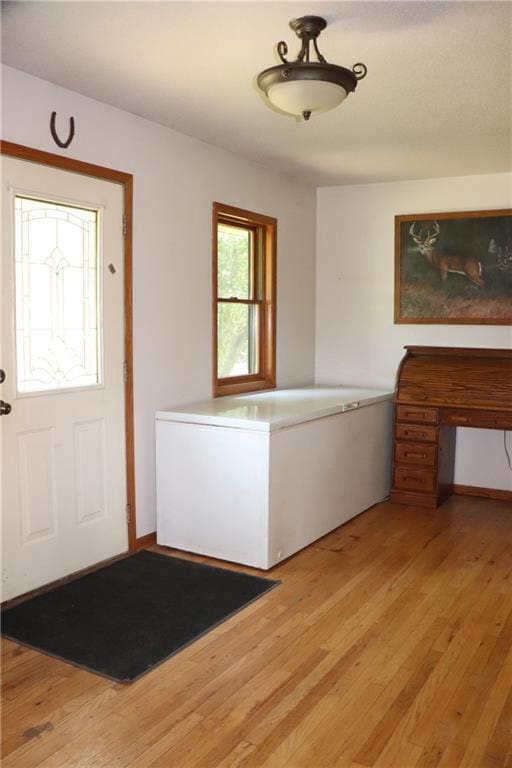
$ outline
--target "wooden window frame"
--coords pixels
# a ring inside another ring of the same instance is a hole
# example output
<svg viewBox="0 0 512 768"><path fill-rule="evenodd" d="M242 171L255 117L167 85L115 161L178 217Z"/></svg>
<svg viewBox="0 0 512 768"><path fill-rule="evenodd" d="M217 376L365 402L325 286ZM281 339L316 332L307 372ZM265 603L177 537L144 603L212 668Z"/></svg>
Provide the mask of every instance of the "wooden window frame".
<svg viewBox="0 0 512 768"><path fill-rule="evenodd" d="M277 219L250 211L219 203L214 201L212 212L212 369L212 389L214 397L252 392L275 388L276 384L276 265ZM258 305L260 309L258 336L259 373L222 378L218 377L218 303L233 303ZM236 298L218 298L218 224L240 226L253 232L254 250L261 249L261 276L258 284L256 276L256 258L252 260L252 280L259 298L240 299Z"/></svg>

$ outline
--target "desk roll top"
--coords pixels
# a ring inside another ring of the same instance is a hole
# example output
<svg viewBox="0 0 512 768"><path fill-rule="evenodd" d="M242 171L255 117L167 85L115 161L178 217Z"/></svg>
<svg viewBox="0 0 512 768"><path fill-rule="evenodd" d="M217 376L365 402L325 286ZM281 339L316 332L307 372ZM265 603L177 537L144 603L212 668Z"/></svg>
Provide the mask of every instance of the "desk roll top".
<svg viewBox="0 0 512 768"><path fill-rule="evenodd" d="M407 404L416 403L420 404L427 403L438 406L472 407L483 409L512 411L512 350L492 349L473 349L408 346L399 371L396 392L396 402Z"/></svg>
<svg viewBox="0 0 512 768"><path fill-rule="evenodd" d="M455 453L455 426L494 429L512 429L512 350L494 349L407 346L405 355L399 367L395 395L395 406L393 479L391 499L397 502L436 508L452 491Z"/></svg>

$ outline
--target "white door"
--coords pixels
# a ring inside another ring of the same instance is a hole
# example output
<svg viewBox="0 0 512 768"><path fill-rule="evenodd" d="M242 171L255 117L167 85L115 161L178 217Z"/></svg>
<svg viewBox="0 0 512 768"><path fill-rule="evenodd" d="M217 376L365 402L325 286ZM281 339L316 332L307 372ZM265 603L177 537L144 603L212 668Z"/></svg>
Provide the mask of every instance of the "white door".
<svg viewBox="0 0 512 768"><path fill-rule="evenodd" d="M1 416L2 500L2 600L11 598L127 550L125 434L123 365L124 333L123 278L123 186L15 158L2 157L2 323L0 365L6 376L0 388L2 400L11 405L11 412Z"/></svg>

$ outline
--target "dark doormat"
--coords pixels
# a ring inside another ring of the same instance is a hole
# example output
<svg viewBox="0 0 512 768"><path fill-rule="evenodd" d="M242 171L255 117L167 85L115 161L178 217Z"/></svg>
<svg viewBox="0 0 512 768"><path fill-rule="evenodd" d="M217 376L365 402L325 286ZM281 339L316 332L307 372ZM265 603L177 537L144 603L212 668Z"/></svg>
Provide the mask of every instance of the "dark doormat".
<svg viewBox="0 0 512 768"><path fill-rule="evenodd" d="M208 566L147 551L142 551L4 611L2 615L2 634L6 637L93 672L121 682L133 681L183 648L277 585L280 582Z"/></svg>

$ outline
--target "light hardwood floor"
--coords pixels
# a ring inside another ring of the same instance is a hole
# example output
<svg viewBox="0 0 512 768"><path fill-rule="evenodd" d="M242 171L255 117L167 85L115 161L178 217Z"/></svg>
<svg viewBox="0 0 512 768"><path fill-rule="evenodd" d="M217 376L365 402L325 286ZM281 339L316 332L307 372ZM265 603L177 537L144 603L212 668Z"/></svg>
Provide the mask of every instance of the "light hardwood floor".
<svg viewBox="0 0 512 768"><path fill-rule="evenodd" d="M282 580L282 585L129 687L116 684L5 640L2 645L3 677L3 768L260 768L358 768L377 766L384 768L512 768L512 507L511 503L453 496L440 510L428 511L386 503L378 505L271 571L271 576Z"/></svg>

